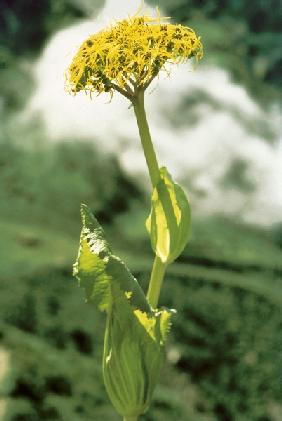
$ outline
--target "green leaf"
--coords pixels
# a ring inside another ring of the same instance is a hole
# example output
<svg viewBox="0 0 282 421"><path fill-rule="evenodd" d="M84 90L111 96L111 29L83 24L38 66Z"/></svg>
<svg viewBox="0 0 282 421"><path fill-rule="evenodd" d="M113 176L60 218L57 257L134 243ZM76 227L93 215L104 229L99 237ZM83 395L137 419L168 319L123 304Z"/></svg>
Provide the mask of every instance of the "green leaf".
<svg viewBox="0 0 282 421"><path fill-rule="evenodd" d="M164 356L164 344L170 325L171 311L163 309L159 311L143 312L137 309L133 309L130 302L118 287L118 284L113 284L113 295L114 299L107 320L103 361L103 372L106 389L110 398L118 413L124 416L132 417L141 415L147 410L151 402L154 389L158 380L160 369L162 365Z"/></svg>
<svg viewBox="0 0 282 421"><path fill-rule="evenodd" d="M81 208L82 224L83 224L81 233L79 250L77 260L74 266L74 274L78 280L81 287L85 288L86 300L95 302L101 311L108 310L111 300L113 299L111 291L111 283L116 282L122 291L130 296L130 301L133 306L143 311L151 312L151 310L143 291L137 281L130 272L126 265L117 257L113 255L107 242L102 228L94 216L86 205L82 205Z"/></svg>
<svg viewBox="0 0 282 421"><path fill-rule="evenodd" d="M82 205L81 212L83 225L81 234L79 251L77 260L74 266L74 273L80 284L85 290L87 300L92 301L103 311L107 312L107 320L104 345L103 368L104 381L109 396L117 411L123 416L137 416L143 413L149 407L162 363L164 352L164 345L170 326L171 311L164 309L154 311L150 306L140 286L124 263L112 253L104 235L102 228L86 205Z"/></svg>
<svg viewBox="0 0 282 421"><path fill-rule="evenodd" d="M171 263L180 255L187 243L189 238L191 221L191 214L189 202L182 188L176 183L174 183L170 175L165 167L160 169L160 179L157 185L153 190L151 204L151 212L146 222L146 226L151 238L151 242L153 250L163 263Z"/></svg>

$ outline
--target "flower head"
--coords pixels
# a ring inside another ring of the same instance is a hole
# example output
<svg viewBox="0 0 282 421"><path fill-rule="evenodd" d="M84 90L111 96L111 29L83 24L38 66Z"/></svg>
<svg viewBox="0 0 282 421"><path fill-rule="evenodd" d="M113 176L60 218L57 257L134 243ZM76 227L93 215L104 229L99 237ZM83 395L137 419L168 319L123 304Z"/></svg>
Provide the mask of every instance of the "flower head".
<svg viewBox="0 0 282 421"><path fill-rule="evenodd" d="M92 93L110 92L111 94L116 90L128 97L133 97L135 89L145 89L164 67L166 63L182 63L193 57L200 59L203 54L203 48L200 39L191 28L173 24L167 23L165 18L158 17L144 16L136 16L120 21L101 31L91 36L82 44L74 58L66 74L66 90L73 94L82 90Z"/></svg>

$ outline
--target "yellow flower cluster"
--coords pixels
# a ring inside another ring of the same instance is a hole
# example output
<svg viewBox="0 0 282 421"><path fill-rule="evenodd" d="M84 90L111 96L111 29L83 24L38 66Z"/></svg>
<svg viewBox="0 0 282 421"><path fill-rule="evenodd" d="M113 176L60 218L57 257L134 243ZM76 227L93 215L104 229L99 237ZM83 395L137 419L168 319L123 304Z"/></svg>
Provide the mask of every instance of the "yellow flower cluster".
<svg viewBox="0 0 282 421"><path fill-rule="evenodd" d="M66 74L66 90L71 93L75 93L84 90L91 93L111 92L116 90L128 97L132 97L137 89L145 89L164 67L166 63L182 63L194 56L197 60L203 57L203 49L200 39L192 29L179 25L164 23L164 19L159 16L155 18L148 16L135 16L119 22L91 36L82 44L74 58Z"/></svg>

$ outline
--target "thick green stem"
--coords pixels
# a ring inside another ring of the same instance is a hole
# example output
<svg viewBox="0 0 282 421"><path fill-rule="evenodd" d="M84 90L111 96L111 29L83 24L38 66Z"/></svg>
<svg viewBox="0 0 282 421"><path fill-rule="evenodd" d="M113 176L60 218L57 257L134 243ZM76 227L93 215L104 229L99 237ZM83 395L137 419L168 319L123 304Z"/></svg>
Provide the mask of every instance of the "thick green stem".
<svg viewBox="0 0 282 421"><path fill-rule="evenodd" d="M125 417L124 416L123 421L138 421L138 417L132 416L134 417Z"/></svg>
<svg viewBox="0 0 282 421"><path fill-rule="evenodd" d="M152 270L149 286L147 296L148 301L152 307L153 308L157 308L159 298L163 280L166 268L166 264L164 264L158 256L155 256L155 258Z"/></svg>
<svg viewBox="0 0 282 421"><path fill-rule="evenodd" d="M134 100L132 101L136 117L143 149L149 172L150 178L151 178L152 186L155 187L159 180L159 168L151 137L144 106L144 92L145 91L141 90L136 93Z"/></svg>
<svg viewBox="0 0 282 421"><path fill-rule="evenodd" d="M143 149L149 172L153 188L156 186L159 180L159 168L151 137L144 106L144 91L140 89L136 94L133 101L132 101L136 117ZM147 296L148 301L153 308L157 308L161 288L164 276L166 266L156 255L154 262L151 275Z"/></svg>

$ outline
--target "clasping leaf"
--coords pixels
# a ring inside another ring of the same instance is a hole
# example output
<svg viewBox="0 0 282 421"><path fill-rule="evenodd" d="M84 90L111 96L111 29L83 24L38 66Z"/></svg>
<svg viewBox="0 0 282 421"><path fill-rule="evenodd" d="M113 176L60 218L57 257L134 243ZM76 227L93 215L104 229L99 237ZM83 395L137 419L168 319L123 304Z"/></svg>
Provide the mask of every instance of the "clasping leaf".
<svg viewBox="0 0 282 421"><path fill-rule="evenodd" d="M186 196L182 188L176 183L172 179L166 168L162 167L160 170L160 179L157 185L153 190L151 204L151 212L146 222L146 226L151 238L151 245L156 255L160 258L163 263L171 263L181 254L188 241L190 231L191 217L190 205Z"/></svg>
<svg viewBox="0 0 282 421"><path fill-rule="evenodd" d="M103 371L105 386L109 396L117 411L123 416L137 416L145 412L150 404L164 356L164 346L170 326L171 311L166 309L153 310L149 304L140 285L123 262L113 254L105 238L103 230L87 206L82 204L81 211L83 224L77 261L74 265L74 274L85 291L87 301L96 304L100 310L106 312L107 318L105 334L103 362Z"/></svg>
<svg viewBox="0 0 282 421"><path fill-rule="evenodd" d="M82 227L79 250L77 260L74 266L74 275L78 279L80 286L85 288L86 300L95 302L101 311L108 310L113 298L111 289L111 285L114 281L124 293L129 293L131 302L134 307L150 313L151 309L139 284L127 267L124 262L112 253L110 247L105 238L104 231L88 207L84 203L81 207Z"/></svg>

